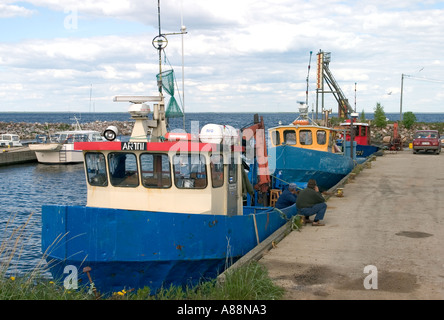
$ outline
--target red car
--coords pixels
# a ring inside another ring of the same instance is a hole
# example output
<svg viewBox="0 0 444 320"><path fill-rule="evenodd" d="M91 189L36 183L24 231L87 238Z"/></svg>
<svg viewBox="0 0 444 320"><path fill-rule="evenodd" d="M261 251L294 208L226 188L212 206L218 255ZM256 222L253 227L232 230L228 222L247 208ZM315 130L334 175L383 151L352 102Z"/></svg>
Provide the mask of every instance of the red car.
<svg viewBox="0 0 444 320"><path fill-rule="evenodd" d="M415 132L413 142L413 153L417 153L418 151L422 151L426 152L429 150L435 151L435 154L440 154L441 150L441 145L439 132L436 130L420 130Z"/></svg>

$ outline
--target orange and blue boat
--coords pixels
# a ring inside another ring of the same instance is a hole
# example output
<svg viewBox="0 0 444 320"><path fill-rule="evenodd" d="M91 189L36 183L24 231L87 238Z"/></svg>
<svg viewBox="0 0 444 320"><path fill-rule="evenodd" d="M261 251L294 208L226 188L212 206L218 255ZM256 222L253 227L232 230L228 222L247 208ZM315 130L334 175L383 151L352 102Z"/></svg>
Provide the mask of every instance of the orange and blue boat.
<svg viewBox="0 0 444 320"><path fill-rule="evenodd" d="M321 191L327 190L334 186L354 168L355 164L355 155L352 156L350 150L350 143L346 144L344 150L336 145L336 139L341 131L332 128L320 126L312 122L306 117L302 117L302 119L298 119L287 125L280 125L269 129L268 132L270 140L268 149L269 163L269 168L273 178L273 188L280 188L289 183L295 183L303 186L307 183L309 179L315 179Z"/></svg>

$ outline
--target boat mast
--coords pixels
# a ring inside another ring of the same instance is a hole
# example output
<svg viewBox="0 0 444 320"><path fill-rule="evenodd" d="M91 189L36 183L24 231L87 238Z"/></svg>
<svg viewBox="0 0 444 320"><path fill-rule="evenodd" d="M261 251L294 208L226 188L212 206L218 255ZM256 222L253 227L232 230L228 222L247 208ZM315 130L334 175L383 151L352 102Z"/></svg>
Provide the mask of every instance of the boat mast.
<svg viewBox="0 0 444 320"><path fill-rule="evenodd" d="M308 98L309 82L309 77L311 65L312 53L312 51L310 51L310 55L308 67L308 71L306 81L306 103L305 101L307 108L308 106Z"/></svg>
<svg viewBox="0 0 444 320"><path fill-rule="evenodd" d="M161 53L166 44L164 46L164 41L166 41L166 38L162 35L161 30L160 9L160 0L158 0L158 27L159 33L157 37L153 40L153 44L156 47L154 43L157 43L157 47L159 58L159 72L158 89L161 96L162 96L162 64L161 60L162 58Z"/></svg>

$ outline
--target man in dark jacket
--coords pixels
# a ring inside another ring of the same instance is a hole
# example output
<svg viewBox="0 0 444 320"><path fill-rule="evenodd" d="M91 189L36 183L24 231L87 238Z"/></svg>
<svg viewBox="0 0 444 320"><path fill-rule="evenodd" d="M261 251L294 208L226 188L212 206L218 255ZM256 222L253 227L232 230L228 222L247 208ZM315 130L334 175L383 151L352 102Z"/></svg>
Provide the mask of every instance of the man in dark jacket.
<svg viewBox="0 0 444 320"><path fill-rule="evenodd" d="M315 215L314 221L312 223L313 226L324 226L325 224L321 221L324 217L327 208L327 204L325 203L325 199L319 191L318 187L314 179L310 179L305 189L300 191L296 203L298 209L298 213L303 216L304 222L312 222L309 218L311 215Z"/></svg>
<svg viewBox="0 0 444 320"><path fill-rule="evenodd" d="M285 189L279 197L275 205L276 208L281 209L288 207L295 204L297 199L297 188L296 184L292 183L290 183L287 189Z"/></svg>

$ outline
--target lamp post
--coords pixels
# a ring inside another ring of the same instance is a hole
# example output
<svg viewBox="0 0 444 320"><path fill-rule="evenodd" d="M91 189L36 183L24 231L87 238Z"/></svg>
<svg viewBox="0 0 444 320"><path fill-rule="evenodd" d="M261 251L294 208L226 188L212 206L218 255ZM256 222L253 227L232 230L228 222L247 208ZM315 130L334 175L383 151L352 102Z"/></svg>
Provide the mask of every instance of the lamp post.
<svg viewBox="0 0 444 320"><path fill-rule="evenodd" d="M358 117L358 113L354 112L355 113L350 113L350 119L351 117L350 124L350 155L353 161L354 157L354 156L353 151L354 153L353 146L354 142L355 132L353 124L354 122L357 118Z"/></svg>
<svg viewBox="0 0 444 320"><path fill-rule="evenodd" d="M402 73L401 81L401 85L400 102L400 123L402 123L402 111L403 95L403 80L405 75L403 74Z"/></svg>

